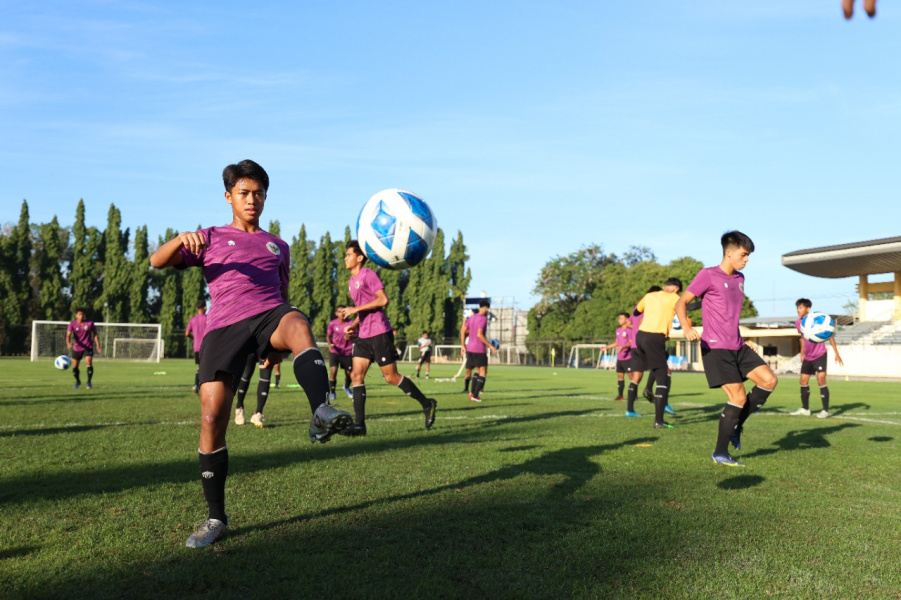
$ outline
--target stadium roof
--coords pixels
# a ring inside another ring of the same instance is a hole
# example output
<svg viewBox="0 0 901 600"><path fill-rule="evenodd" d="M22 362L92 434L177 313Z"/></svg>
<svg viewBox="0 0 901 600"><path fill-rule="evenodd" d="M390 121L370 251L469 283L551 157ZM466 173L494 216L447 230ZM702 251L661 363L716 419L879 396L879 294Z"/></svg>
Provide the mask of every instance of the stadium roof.
<svg viewBox="0 0 901 600"><path fill-rule="evenodd" d="M830 246L790 252L782 256L782 265L798 272L817 277L830 278L840 278L864 275L901 272L901 236L868 241Z"/></svg>

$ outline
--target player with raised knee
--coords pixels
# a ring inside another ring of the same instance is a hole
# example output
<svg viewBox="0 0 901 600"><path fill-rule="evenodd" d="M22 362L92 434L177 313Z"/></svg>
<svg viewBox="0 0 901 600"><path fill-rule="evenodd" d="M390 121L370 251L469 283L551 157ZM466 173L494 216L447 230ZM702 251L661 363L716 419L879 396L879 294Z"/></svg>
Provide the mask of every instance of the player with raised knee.
<svg viewBox="0 0 901 600"><path fill-rule="evenodd" d="M223 169L226 202L231 205L232 219L231 224L181 233L157 249L149 259L152 267L200 267L208 284L212 302L201 352L200 372L201 420L199 447L200 478L209 513L208 519L185 541L188 547L205 547L225 535L229 525L225 510L225 486L229 462L226 434L233 398L248 356L254 354L264 357L289 350L294 354L293 371L305 393L313 414L309 433L311 441L325 442L352 423L351 415L328 404L328 381L325 363L312 335L309 321L301 311L287 302L290 248L284 241L260 228L259 220L264 208L269 184L268 173L254 161L244 160Z"/></svg>
<svg viewBox="0 0 901 600"><path fill-rule="evenodd" d="M638 303L633 314L643 313L644 317L636 334L636 343L645 360L645 368L649 370L649 377L655 379L656 387L654 394L655 416L654 428L675 428L663 419L668 403L669 386L667 381L668 373L666 342L672 325L675 305L679 298L678 294L682 288L682 283L678 278L672 277L667 280L660 291L649 292Z"/></svg>
<svg viewBox="0 0 901 600"><path fill-rule="evenodd" d="M265 421L263 411L268 398L274 366L280 363L273 363L271 359L281 359L280 353L273 353L267 358L259 361L255 354L249 355L236 392L235 425L243 425L246 421L245 416L244 401L254 371L258 363L260 371L257 392L257 403L255 411L249 421L258 428L264 427Z"/></svg>
<svg viewBox="0 0 901 600"><path fill-rule="evenodd" d="M92 362L95 353L100 354L99 338L94 321L86 321L86 312L84 308L77 308L75 312L75 319L68 324L66 336L66 344L72 355L73 376L75 379L74 390L81 386L79 364L83 358L87 368L87 377L86 388L91 389L94 370Z"/></svg>
<svg viewBox="0 0 901 600"><path fill-rule="evenodd" d="M195 309L196 313L189 321L185 331L185 337L192 338L195 364L196 366L194 384L192 390L195 394L199 394L199 375L200 353L202 345L202 340L206 330L207 310L206 302L201 300L196 303Z"/></svg>
<svg viewBox="0 0 901 600"><path fill-rule="evenodd" d="M351 240L346 244L345 266L350 272L349 291L355 306L344 308L339 316L343 319L355 318L344 330L350 335L354 335L352 380L355 424L343 432L346 436L366 436L365 411L366 390L364 377L373 361L377 363L386 382L399 388L404 393L419 402L424 412L426 429L430 429L435 421L437 402L431 398L427 398L411 380L398 373L396 365L397 355L392 328L384 308L390 303L378 274L364 266L367 259L357 240Z"/></svg>
<svg viewBox="0 0 901 600"><path fill-rule="evenodd" d="M683 331L687 340L700 342L705 373L710 388L722 388L728 399L720 418L717 441L712 457L713 463L735 467L745 466L729 454L728 448L730 441L736 449L740 449L743 426L749 416L761 408L778 383L776 376L761 357L745 343L738 329L744 297L744 276L741 271L745 266L754 247L753 241L746 235L738 231L729 231L721 237L723 256L720 265L701 269L676 304L676 314L683 325ZM703 334L694 330L687 316L687 306L695 298L702 298ZM750 379L755 386L746 393L744 381Z"/></svg>
<svg viewBox="0 0 901 600"><path fill-rule="evenodd" d="M468 318L461 329L461 344L466 362L466 368L472 372L472 385L469 399L473 402L481 402L481 392L485 384L488 365L488 352L495 351L485 333L487 329L487 315L490 309L490 302L483 298L479 303L479 309Z"/></svg>
<svg viewBox="0 0 901 600"><path fill-rule="evenodd" d="M801 356L802 364L800 372L800 391L802 407L789 414L810 416L809 403L810 393L809 382L810 376L815 374L822 402L822 410L817 414L817 418L829 418L829 411L830 393L826 384L827 362L827 350L825 342L815 342L801 336ZM795 323L797 331L801 333L801 321L809 313L813 303L807 297L796 300L796 307L798 318ZM833 336L829 338L835 355L835 362L842 366L843 363Z"/></svg>
<svg viewBox="0 0 901 600"><path fill-rule="evenodd" d="M349 398L353 398L351 378L353 363L352 353L353 349L353 339L345 330L352 324L352 320L346 320L341 317L346 306L338 305L335 311L335 318L327 326L326 340L329 348L329 360L330 370L329 375L330 399L334 399L336 393L337 373L339 366L345 374L344 392Z"/></svg>

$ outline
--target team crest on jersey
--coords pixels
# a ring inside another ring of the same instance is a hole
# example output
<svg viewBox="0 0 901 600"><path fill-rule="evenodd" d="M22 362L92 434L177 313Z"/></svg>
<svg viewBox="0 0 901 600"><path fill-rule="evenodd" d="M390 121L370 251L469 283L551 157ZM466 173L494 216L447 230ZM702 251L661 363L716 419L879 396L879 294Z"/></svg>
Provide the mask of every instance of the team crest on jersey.
<svg viewBox="0 0 901 600"><path fill-rule="evenodd" d="M266 244L266 248L273 254L277 256L281 255L280 254L280 249L277 244L273 242L269 242Z"/></svg>
<svg viewBox="0 0 901 600"><path fill-rule="evenodd" d="M227 244L229 245L227 246L234 246L236 245L234 241L233 240L229 240Z"/></svg>
<svg viewBox="0 0 901 600"><path fill-rule="evenodd" d="M727 290L729 287L728 283L724 283L724 286Z"/></svg>
<svg viewBox="0 0 901 600"><path fill-rule="evenodd" d="M354 283L354 287L355 289L359 289L360 285L360 283L361 282L357 281Z"/></svg>

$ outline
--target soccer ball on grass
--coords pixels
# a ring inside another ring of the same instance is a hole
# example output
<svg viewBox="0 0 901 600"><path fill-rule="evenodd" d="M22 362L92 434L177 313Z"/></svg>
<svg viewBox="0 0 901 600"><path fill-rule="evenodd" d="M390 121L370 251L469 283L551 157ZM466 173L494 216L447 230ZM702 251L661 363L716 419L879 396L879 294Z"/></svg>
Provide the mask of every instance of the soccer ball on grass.
<svg viewBox="0 0 901 600"><path fill-rule="evenodd" d="M368 258L380 267L401 270L414 266L424 260L430 251L437 233L437 220L428 205L418 196L408 191L400 189L388 189L373 195L362 208L357 221L357 239Z"/></svg>

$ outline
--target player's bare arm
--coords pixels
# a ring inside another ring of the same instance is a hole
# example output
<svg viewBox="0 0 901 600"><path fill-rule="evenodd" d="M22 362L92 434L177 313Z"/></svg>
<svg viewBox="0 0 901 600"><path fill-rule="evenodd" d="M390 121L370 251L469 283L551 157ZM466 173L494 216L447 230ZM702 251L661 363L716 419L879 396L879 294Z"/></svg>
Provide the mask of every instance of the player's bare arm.
<svg viewBox="0 0 901 600"><path fill-rule="evenodd" d="M482 329L478 329L477 336L480 341L485 344L486 348L489 352L495 352L494 347L490 343L490 341L486 338Z"/></svg>
<svg viewBox="0 0 901 600"><path fill-rule="evenodd" d="M161 269L167 267L183 264L184 260L180 252L182 247L186 248L195 255L199 255L203 249L207 247L207 241L201 232L197 231L190 231L181 233L170 241L165 243L152 254L150 258L150 264L155 268Z"/></svg>
<svg viewBox="0 0 901 600"><path fill-rule="evenodd" d="M841 358L835 342L834 336L829 339L833 351L835 355L835 362L841 366L843 366L843 362Z"/></svg>
<svg viewBox="0 0 901 600"><path fill-rule="evenodd" d="M466 351L466 345L465 340L469 332L468 328L464 325L461 329L460 335L461 345L461 355L465 355Z"/></svg>
<svg viewBox="0 0 901 600"><path fill-rule="evenodd" d="M352 307L345 307L340 318L345 319L360 312L365 312L377 310L386 307L390 302L384 290L382 289L375 292L375 298L371 301L363 305ZM355 323L359 321L359 318L356 318Z"/></svg>
<svg viewBox="0 0 901 600"><path fill-rule="evenodd" d="M686 339L690 341L695 341L700 339L700 335L692 326L687 314L687 305L697 297L689 291L684 291L675 305L675 311L680 323L682 324L683 333Z"/></svg>

